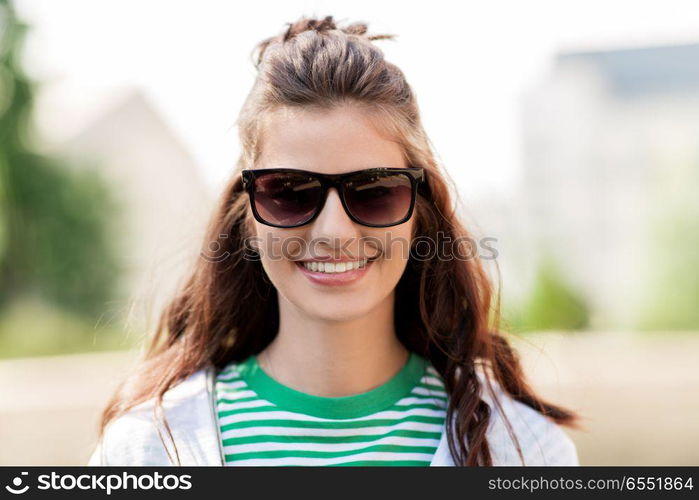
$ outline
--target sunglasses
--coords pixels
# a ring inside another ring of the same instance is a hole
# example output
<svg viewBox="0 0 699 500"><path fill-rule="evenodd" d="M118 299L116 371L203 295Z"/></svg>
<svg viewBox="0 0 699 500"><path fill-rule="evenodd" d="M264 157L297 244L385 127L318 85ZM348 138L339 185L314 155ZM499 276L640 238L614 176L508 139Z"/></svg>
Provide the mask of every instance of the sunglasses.
<svg viewBox="0 0 699 500"><path fill-rule="evenodd" d="M414 208L418 184L425 180L423 167L404 168L373 168L338 174L325 174L303 170L286 168L248 169L242 170L242 183L249 196L254 217L260 223L274 227L285 228L298 227L312 222L323 209L329 187L337 188L342 205L350 219L356 223L371 227L388 227L398 225L410 219Z"/></svg>

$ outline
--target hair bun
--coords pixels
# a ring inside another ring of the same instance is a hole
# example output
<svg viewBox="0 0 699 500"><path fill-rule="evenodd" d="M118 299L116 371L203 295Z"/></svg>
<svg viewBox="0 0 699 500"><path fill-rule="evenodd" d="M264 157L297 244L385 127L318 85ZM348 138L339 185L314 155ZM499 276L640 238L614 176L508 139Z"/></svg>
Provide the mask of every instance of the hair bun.
<svg viewBox="0 0 699 500"><path fill-rule="evenodd" d="M334 21L332 16L327 16L322 19L308 18L303 17L295 22L293 23L287 23L289 26L283 37L283 41L286 41L303 32L313 30L320 32L337 29L336 23Z"/></svg>
<svg viewBox="0 0 699 500"><path fill-rule="evenodd" d="M289 26L283 37L284 42L303 32L315 30L320 33L330 30L339 30L347 34L362 36L370 40L387 39L393 38L395 35L386 34L366 35L368 31L368 24L360 21L352 23L345 27L339 27L334 20L332 14L321 19L309 18L303 17L293 23L287 23Z"/></svg>
<svg viewBox="0 0 699 500"><path fill-rule="evenodd" d="M367 23L361 21L352 23L344 27L339 27L331 14L322 18L313 18L303 17L292 23L285 23L289 26L284 33L266 39L257 44L256 48L253 50L253 59L256 67L258 67L262 60L265 52L269 45L277 41L283 43L292 39L298 35L307 31L313 31L321 33L333 30L338 30L348 35L353 35L362 37L369 41L385 39L392 39L396 35L388 34L381 34L367 35L368 29ZM255 50L258 57L254 57Z"/></svg>

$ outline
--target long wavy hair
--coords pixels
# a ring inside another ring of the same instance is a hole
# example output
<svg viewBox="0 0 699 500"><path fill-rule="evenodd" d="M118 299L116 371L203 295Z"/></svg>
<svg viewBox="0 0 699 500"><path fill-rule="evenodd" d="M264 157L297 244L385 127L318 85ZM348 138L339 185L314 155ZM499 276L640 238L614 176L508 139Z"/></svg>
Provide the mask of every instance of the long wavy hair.
<svg viewBox="0 0 699 500"><path fill-rule="evenodd" d="M415 214L415 235L437 239L439 234L459 242L471 237L457 217L455 197L450 194L451 181L438 165L421 122L415 96L400 69L388 61L373 41L395 37L388 34L367 34L367 24L361 22L338 28L331 15L321 19L300 18L276 36L260 41L251 54L258 75L237 119L242 152L210 222L201 252L209 257L213 248L221 258L199 258L172 301L164 308L135 372L123 381L102 413L99 431L101 438L108 423L138 404L154 398L154 415L161 420L172 440L171 431L161 409L164 393L188 376L209 365L219 368L262 351L277 334L279 319L277 291L266 276L260 262L246 257L245 238L251 234L248 198L241 185L240 169L253 168L261 150L261 134L265 115L280 108L312 107L325 110L346 102L360 106L385 127L402 147L410 165L425 167L427 190L418 196ZM395 291L395 331L406 348L428 359L443 378L449 398L446 423L450 451L457 465L493 465L486 434L491 416L490 406L482 399L483 386L475 370L483 369L486 385L491 386L493 378L507 394L562 425L576 426L577 414L539 398L526 381L517 355L499 329L499 294L493 302L493 288L478 256L467 259L410 259ZM510 424L504 419L523 462L523 455ZM176 462L181 462L175 446Z"/></svg>

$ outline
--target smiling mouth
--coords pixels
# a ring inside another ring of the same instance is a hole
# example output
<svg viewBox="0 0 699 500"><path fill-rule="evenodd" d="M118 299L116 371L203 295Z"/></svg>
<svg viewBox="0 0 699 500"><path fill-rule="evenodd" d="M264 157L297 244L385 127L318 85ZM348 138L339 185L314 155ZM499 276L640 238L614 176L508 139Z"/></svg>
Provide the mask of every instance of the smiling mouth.
<svg viewBox="0 0 699 500"><path fill-rule="evenodd" d="M334 262L304 261L299 264L311 271L330 274L335 274L347 272L366 267L367 263L372 259L364 259L355 261Z"/></svg>
<svg viewBox="0 0 699 500"><path fill-rule="evenodd" d="M311 260L297 261L296 264L316 273L333 274L338 274L345 273L359 269L363 269L373 262L378 259L378 255L375 257L357 260L350 260L338 262Z"/></svg>

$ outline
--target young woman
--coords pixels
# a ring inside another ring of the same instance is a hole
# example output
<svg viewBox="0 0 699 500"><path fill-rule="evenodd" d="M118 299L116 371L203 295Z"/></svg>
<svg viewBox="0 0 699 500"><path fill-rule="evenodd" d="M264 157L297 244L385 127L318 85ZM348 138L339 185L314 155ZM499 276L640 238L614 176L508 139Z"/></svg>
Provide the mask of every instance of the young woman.
<svg viewBox="0 0 699 500"><path fill-rule="evenodd" d="M421 124L415 97L402 72L387 60L373 41L393 35L367 35L367 25L358 22L340 29L330 16L320 20L301 18L281 34L259 43L256 64L259 74L238 118L242 155L211 222L201 258L181 291L165 310L138 371L123 383L103 413L99 443L89 464L148 465L577 465L576 447L558 424L573 425L576 415L539 398L527 384L515 353L497 327L497 307L491 307L491 287L478 257L463 249L469 235L456 217L445 176L434 157Z"/></svg>

